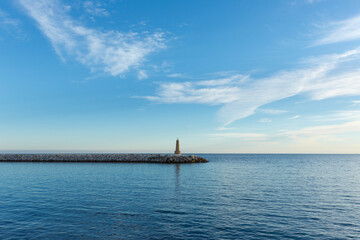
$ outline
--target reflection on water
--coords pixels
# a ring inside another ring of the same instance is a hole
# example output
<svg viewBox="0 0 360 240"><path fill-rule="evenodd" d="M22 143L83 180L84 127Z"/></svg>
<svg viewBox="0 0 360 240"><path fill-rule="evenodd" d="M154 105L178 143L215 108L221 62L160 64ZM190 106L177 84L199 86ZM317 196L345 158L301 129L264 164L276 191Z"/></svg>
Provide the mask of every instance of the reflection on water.
<svg viewBox="0 0 360 240"><path fill-rule="evenodd" d="M360 234L360 155L354 155L230 155L202 155L211 161L205 164L183 164L173 165L151 164L40 163L0 163L0 239L185 239L332 239L357 238Z"/></svg>
<svg viewBox="0 0 360 240"><path fill-rule="evenodd" d="M178 193L180 186L180 170L181 164L175 164L175 174L176 178L175 185L175 189Z"/></svg>

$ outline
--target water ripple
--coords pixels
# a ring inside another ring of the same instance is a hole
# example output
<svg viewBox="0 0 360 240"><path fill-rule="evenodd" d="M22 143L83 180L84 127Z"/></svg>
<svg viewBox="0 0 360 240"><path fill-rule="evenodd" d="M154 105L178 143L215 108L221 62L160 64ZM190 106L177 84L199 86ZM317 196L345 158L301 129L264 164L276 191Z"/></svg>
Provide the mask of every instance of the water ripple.
<svg viewBox="0 0 360 240"><path fill-rule="evenodd" d="M246 239L357 239L360 235L360 155L278 155L214 154L203 156L211 161L206 164L175 165L137 164L125 164L9 163L0 163L0 239Z"/></svg>

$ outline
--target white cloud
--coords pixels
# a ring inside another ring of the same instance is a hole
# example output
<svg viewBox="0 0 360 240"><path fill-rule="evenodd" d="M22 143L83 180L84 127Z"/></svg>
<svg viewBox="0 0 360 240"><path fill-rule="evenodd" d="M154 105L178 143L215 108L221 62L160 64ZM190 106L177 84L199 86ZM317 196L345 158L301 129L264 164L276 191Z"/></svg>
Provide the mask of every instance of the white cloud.
<svg viewBox="0 0 360 240"><path fill-rule="evenodd" d="M355 120L360 120L360 110L347 110L343 111L337 111L331 114L319 116L315 116L314 119L314 120L327 121L327 122L332 121L336 121Z"/></svg>
<svg viewBox="0 0 360 240"><path fill-rule="evenodd" d="M301 117L299 116L301 115L297 115L293 116L287 119L289 120L293 120Z"/></svg>
<svg viewBox="0 0 360 240"><path fill-rule="evenodd" d="M268 123L272 122L272 120L268 118L263 118L258 121L261 123Z"/></svg>
<svg viewBox="0 0 360 240"><path fill-rule="evenodd" d="M239 92L239 90L236 85L248 77L241 75L235 75L227 78L222 79L218 80L210 80L194 82L187 82L177 83L173 82L167 83L161 83L160 88L158 92L158 96L147 96L143 98L153 101L158 101L168 103L201 103L215 105L221 104L228 103L235 101Z"/></svg>
<svg viewBox="0 0 360 240"><path fill-rule="evenodd" d="M290 149L294 149L290 152L296 152L295 149L298 149L298 152L331 153L358 153L360 148L359 147L359 143L355 140L354 142L354 137L356 138L360 132L360 121L357 120L338 124L331 124L308 127L293 131L286 131L278 135L278 137L284 137L285 142L280 142L285 145L290 144L285 148Z"/></svg>
<svg viewBox="0 0 360 240"><path fill-rule="evenodd" d="M221 131L233 130L236 128L233 128L221 126L221 127L216 128L216 130Z"/></svg>
<svg viewBox="0 0 360 240"><path fill-rule="evenodd" d="M156 96L147 96L146 99L165 103L198 103L214 105L222 105L218 115L221 122L225 125L229 124L236 120L249 116L255 113L256 109L266 104L300 94L306 93L314 100L319 100L332 97L343 96L360 95L360 78L359 63L360 53L358 49L339 54L327 55L314 58L310 58L303 62L303 67L290 71L281 71L267 78L251 79L250 77L237 74L221 78L195 82L169 82L161 83Z"/></svg>
<svg viewBox="0 0 360 240"><path fill-rule="evenodd" d="M351 18L344 20L332 22L331 23L326 25L324 28L325 29L322 34L322 37L317 40L314 44L315 45L320 45L336 43L346 41L348 41L360 39L360 15L358 15Z"/></svg>
<svg viewBox="0 0 360 240"><path fill-rule="evenodd" d="M18 0L28 13L37 23L44 35L48 37L57 53L64 59L65 55L73 57L78 61L87 66L93 71L103 71L113 76L120 76L131 69L139 67L146 59L148 55L160 49L165 47L164 38L164 34L161 32L150 34L145 34L133 32L125 33L117 31L101 31L87 27L71 18L69 14L69 7L65 6L58 0L49 1L37 0Z"/></svg>
<svg viewBox="0 0 360 240"><path fill-rule="evenodd" d="M288 131L283 134L286 135L290 137L310 137L325 136L329 136L337 134L347 133L351 133L360 132L360 121L350 121L352 122L341 123L343 124L327 125L310 127L304 128L300 130L294 131Z"/></svg>
<svg viewBox="0 0 360 240"><path fill-rule="evenodd" d="M268 114L274 115L281 114L289 112L285 110L273 109L261 109L263 108L257 110L260 112L262 112Z"/></svg>
<svg viewBox="0 0 360 240"><path fill-rule="evenodd" d="M99 1L95 3L91 1L85 1L83 4L85 11L92 15L97 16L109 16L110 14Z"/></svg>
<svg viewBox="0 0 360 240"><path fill-rule="evenodd" d="M146 71L144 70L140 70L138 73L138 79L141 80L148 78L148 75Z"/></svg>
<svg viewBox="0 0 360 240"><path fill-rule="evenodd" d="M168 77L175 78L184 77L183 74L179 73L173 73L166 76Z"/></svg>
<svg viewBox="0 0 360 240"><path fill-rule="evenodd" d="M256 133L238 133L231 132L227 133L219 133L211 134L212 137L223 138L240 138L245 140L249 140L249 141L253 140L257 141L255 140L261 141L259 140L264 140L268 137L267 136L266 134Z"/></svg>
<svg viewBox="0 0 360 240"><path fill-rule="evenodd" d="M11 35L16 38L24 39L26 38L26 34L23 31L21 27L22 24L21 21L12 17L6 12L0 9L0 28L4 29L6 31Z"/></svg>
<svg viewBox="0 0 360 240"><path fill-rule="evenodd" d="M9 15L7 13L0 9L0 24L3 25L9 25L11 27L18 27L20 25L20 21L16 19L9 17Z"/></svg>

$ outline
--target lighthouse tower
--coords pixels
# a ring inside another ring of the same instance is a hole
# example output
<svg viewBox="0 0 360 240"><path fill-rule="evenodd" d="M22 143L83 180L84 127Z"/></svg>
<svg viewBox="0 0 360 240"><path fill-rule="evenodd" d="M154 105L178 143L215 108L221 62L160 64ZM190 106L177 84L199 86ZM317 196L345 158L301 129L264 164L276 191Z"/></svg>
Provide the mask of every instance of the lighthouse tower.
<svg viewBox="0 0 360 240"><path fill-rule="evenodd" d="M174 152L174 154L181 155L181 153L179 143L179 139L177 139L176 142L176 148Z"/></svg>

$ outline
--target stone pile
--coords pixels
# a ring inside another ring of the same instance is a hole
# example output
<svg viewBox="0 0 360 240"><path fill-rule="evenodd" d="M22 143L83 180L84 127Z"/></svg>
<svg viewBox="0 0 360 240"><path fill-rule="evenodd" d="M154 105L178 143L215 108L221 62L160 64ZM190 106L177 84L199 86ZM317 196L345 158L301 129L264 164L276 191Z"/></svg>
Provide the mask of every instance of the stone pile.
<svg viewBox="0 0 360 240"><path fill-rule="evenodd" d="M192 155L175 155L153 154L0 154L0 162L92 162L115 163L156 163L203 163L208 162L205 158Z"/></svg>

